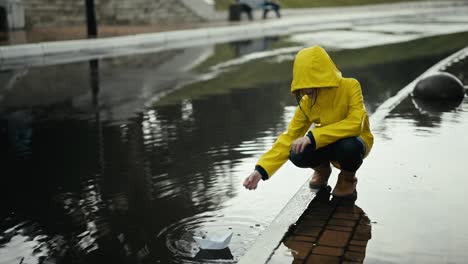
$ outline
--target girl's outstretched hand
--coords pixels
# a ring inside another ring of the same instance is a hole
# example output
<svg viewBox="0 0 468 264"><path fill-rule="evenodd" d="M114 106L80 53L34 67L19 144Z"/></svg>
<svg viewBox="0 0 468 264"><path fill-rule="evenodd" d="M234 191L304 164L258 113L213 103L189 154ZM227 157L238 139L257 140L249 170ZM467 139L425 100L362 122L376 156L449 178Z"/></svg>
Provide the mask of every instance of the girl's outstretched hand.
<svg viewBox="0 0 468 264"><path fill-rule="evenodd" d="M257 187L258 183L261 179L262 177L260 173L256 170L255 170L244 180L243 184L245 188L251 190L255 190Z"/></svg>
<svg viewBox="0 0 468 264"><path fill-rule="evenodd" d="M303 152L305 148L308 144L311 144L311 141L309 137L305 136L300 138L299 138L292 143L291 149L295 154Z"/></svg>

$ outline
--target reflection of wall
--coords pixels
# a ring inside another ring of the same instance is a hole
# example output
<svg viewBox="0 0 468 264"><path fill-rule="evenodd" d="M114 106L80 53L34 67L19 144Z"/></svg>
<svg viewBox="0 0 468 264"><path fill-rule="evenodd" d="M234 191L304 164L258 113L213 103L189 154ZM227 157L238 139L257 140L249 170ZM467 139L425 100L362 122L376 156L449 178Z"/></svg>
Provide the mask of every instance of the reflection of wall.
<svg viewBox="0 0 468 264"><path fill-rule="evenodd" d="M99 66L99 99L101 108L108 113L100 118L126 119L147 103L155 93L172 89L181 82L193 79L195 77L190 71L190 63L196 61L206 53L212 52L212 46L206 46L173 51L154 53L137 56L112 58L100 61ZM0 109L17 109L22 107L64 105L69 105L71 111L94 111L92 102L90 85L89 62L31 68L23 70L0 71L0 94L3 98Z"/></svg>
<svg viewBox="0 0 468 264"><path fill-rule="evenodd" d="M24 70L6 71L0 73L2 79L8 80L8 82L2 83L0 87L0 93L4 93L4 102L2 107L11 108L29 107L39 105L49 105L57 103L65 103L70 102L72 98L88 91L89 75L87 71L87 64L70 64L66 65L37 68L31 68L25 71Z"/></svg>

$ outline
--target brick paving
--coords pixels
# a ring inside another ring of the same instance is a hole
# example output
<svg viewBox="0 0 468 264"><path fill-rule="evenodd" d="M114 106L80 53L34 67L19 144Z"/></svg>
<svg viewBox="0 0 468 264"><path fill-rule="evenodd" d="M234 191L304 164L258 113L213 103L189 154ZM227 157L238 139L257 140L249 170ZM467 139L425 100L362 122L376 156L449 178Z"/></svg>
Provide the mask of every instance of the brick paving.
<svg viewBox="0 0 468 264"><path fill-rule="evenodd" d="M291 255L292 263L296 264L305 263L335 264L336 263L363 263L365 256L367 243L371 238L371 224L370 220L362 209L355 205L355 199L337 198L330 199L330 189L329 185L326 189L320 191L297 222L289 230L284 237L281 242L282 247L278 247L269 259L268 263L285 263L284 258L285 254ZM285 247L287 252L276 252L279 251L285 251Z"/></svg>

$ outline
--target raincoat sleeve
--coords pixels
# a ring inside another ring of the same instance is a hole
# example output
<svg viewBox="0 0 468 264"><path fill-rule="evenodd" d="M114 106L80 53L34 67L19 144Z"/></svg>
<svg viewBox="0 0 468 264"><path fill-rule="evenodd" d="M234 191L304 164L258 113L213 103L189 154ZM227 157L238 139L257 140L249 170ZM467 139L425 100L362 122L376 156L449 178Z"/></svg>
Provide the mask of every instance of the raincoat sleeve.
<svg viewBox="0 0 468 264"><path fill-rule="evenodd" d="M350 89L347 89L349 100L348 112L346 118L340 121L321 127L314 128L311 132L315 140L316 149L323 147L336 141L343 138L358 136L360 135L363 129L364 123L367 119L367 115L363 101L363 98L359 82L355 81L355 84L352 85Z"/></svg>
<svg viewBox="0 0 468 264"><path fill-rule="evenodd" d="M276 140L270 150L267 151L259 160L256 165L256 170L262 174L262 179L265 180L271 177L288 159L292 142L298 138L304 136L310 127L312 123L307 116L306 116L299 106L297 108L293 117L288 127L287 131L283 132Z"/></svg>

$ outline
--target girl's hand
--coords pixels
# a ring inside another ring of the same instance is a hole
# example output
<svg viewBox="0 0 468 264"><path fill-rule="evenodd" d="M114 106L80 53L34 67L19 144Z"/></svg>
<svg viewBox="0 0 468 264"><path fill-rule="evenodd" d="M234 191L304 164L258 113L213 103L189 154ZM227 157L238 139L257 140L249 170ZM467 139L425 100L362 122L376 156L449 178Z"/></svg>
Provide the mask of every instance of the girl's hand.
<svg viewBox="0 0 468 264"><path fill-rule="evenodd" d="M260 173L256 170L255 170L244 180L243 184L245 188L251 190L255 190L257 187L258 183L261 179L262 177Z"/></svg>
<svg viewBox="0 0 468 264"><path fill-rule="evenodd" d="M305 148L308 144L311 144L310 138L306 136L305 136L295 140L292 144L291 149L295 154L303 152Z"/></svg>

